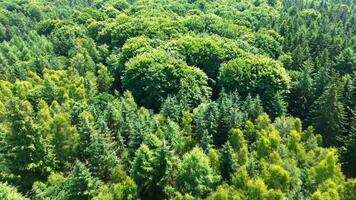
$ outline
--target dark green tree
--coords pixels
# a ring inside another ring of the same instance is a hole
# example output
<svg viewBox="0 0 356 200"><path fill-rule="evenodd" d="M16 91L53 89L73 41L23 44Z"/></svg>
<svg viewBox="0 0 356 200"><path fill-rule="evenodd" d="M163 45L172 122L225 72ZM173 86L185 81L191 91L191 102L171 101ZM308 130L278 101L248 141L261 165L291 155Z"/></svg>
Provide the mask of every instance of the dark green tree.
<svg viewBox="0 0 356 200"><path fill-rule="evenodd" d="M76 199L81 200L85 200L93 198L93 197L98 190L98 186L99 186L97 181L91 174L84 164L78 161L75 164L73 169L71 173L65 180L62 184L63 189L61 190L65 191L65 200Z"/></svg>
<svg viewBox="0 0 356 200"><path fill-rule="evenodd" d="M330 83L327 87L323 94L315 101L312 109L310 115L313 123L312 123L317 133L323 134L324 143L328 145L338 145L337 140L345 135L345 122L346 124L345 117L346 115L339 86L338 83Z"/></svg>
<svg viewBox="0 0 356 200"><path fill-rule="evenodd" d="M122 77L122 83L125 90L127 89L131 91L133 95L139 104L146 106L150 108L158 109L167 96L180 93L180 98L187 99L187 102L192 105L197 105L210 97L210 89L207 84L207 76L200 70L194 67L191 67L187 65L182 61L176 59L163 51L154 51L154 52L141 55L130 60L127 64Z"/></svg>

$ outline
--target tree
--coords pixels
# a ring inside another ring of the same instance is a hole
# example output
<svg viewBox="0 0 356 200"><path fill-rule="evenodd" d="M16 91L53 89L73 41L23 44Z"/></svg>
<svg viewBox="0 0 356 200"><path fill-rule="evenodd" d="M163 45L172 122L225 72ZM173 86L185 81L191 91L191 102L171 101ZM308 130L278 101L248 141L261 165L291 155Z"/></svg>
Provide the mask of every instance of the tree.
<svg viewBox="0 0 356 200"><path fill-rule="evenodd" d="M344 145L345 151L343 155L344 167L344 173L347 175L353 176L355 175L355 171L352 169L355 169L356 165L356 159L354 155L355 155L356 151L356 117L353 117L351 123L352 121L352 127L351 125L350 131L346 137L344 141Z"/></svg>
<svg viewBox="0 0 356 200"><path fill-rule="evenodd" d="M85 111L80 114L79 119L80 117L80 121L78 129L79 135L79 140L75 150L76 156L79 160L83 161L90 157L89 148L88 148L91 144L92 140L91 140L94 133L96 131L93 122L93 116L89 113Z"/></svg>
<svg viewBox="0 0 356 200"><path fill-rule="evenodd" d="M76 163L73 170L70 175L67 179L65 185L65 187L67 191L68 199L77 199L79 200L84 199L82 200L88 199L93 197L97 189L97 184L95 178L92 177L91 174L87 168L80 162L76 162Z"/></svg>
<svg viewBox="0 0 356 200"><path fill-rule="evenodd" d="M105 185L107 184L102 185L99 190L100 190L93 199L96 200L133 200L138 198L137 195L137 187L135 183L126 173L122 167L122 166L118 165L112 169L111 177L112 183L109 185Z"/></svg>
<svg viewBox="0 0 356 200"><path fill-rule="evenodd" d="M59 162L60 166L64 166L69 162L73 161L75 147L78 141L79 137L78 131L77 130L71 123L71 117L69 113L63 112L61 112L54 115L52 123L50 124L50 128L53 135L53 140L54 152Z"/></svg>
<svg viewBox="0 0 356 200"><path fill-rule="evenodd" d="M110 169L115 166L118 162L116 155L112 142L106 129L102 130L104 132L99 132L94 125L92 120L93 116L86 112L81 113L81 120L79 129L80 139L79 139L76 151L77 156L82 162L87 163L87 167L94 176L100 177L104 180L107 180L110 174Z"/></svg>
<svg viewBox="0 0 356 200"><path fill-rule="evenodd" d="M224 62L243 54L243 51L235 44L230 40L224 38L207 36L185 36L177 39L167 44L165 48L166 48L174 52L177 52L183 56L186 63L190 66L196 66L203 70L211 80L216 80L220 66Z"/></svg>
<svg viewBox="0 0 356 200"><path fill-rule="evenodd" d="M247 116L248 119L253 120L257 118L258 116L264 112L264 108L263 107L259 96L258 95L254 98L252 98L249 94L243 103L241 110L244 110L242 111L246 112Z"/></svg>
<svg viewBox="0 0 356 200"><path fill-rule="evenodd" d="M301 71L297 71L290 73L291 79L292 79L291 84L292 82L288 101L289 103L288 108L289 112L301 118L301 119L305 119L306 118L311 106L313 98L313 89L314 85L313 74L314 76L313 69L313 64L310 60L306 62L305 62Z"/></svg>
<svg viewBox="0 0 356 200"><path fill-rule="evenodd" d="M23 195L18 192L16 188L5 183L0 183L0 198L3 200L28 200Z"/></svg>
<svg viewBox="0 0 356 200"><path fill-rule="evenodd" d="M144 36L140 36L138 37L133 37L127 40L124 45L121 49L120 60L121 65L123 65L130 60L130 59L142 54L152 49L149 38L148 38Z"/></svg>
<svg viewBox="0 0 356 200"><path fill-rule="evenodd" d="M151 0L0 0L0 199L15 198L38 200L100 200L173 199L182 200L205 199L288 200L325 200L355 199L356 147L356 103L355 32L356 16L354 0Z"/></svg>
<svg viewBox="0 0 356 200"><path fill-rule="evenodd" d="M222 184L224 185L219 186L216 191L210 194L207 199L210 200L228 200L226 199L233 200L238 200L242 199L242 196L239 191L238 191L233 187L226 184Z"/></svg>
<svg viewBox="0 0 356 200"><path fill-rule="evenodd" d="M209 159L203 152L201 148L195 147L193 150L185 154L183 157L182 163L179 167L177 176L176 180L177 182L178 190L183 193L189 193L196 197L201 196L205 196L215 188L220 178L219 176L215 174L210 166Z"/></svg>
<svg viewBox="0 0 356 200"><path fill-rule="evenodd" d="M9 102L7 108L8 112L6 118L10 125L9 131L5 138L6 149L5 160L6 158L6 164L11 173L17 176L17 183L22 191L25 191L31 187L33 182L45 179L48 175L55 167L55 160L52 146L50 143L49 136L44 132L45 128L41 129L34 119L35 115L32 105L27 101L16 98L12 98Z"/></svg>
<svg viewBox="0 0 356 200"><path fill-rule="evenodd" d="M281 95L282 98L289 90L289 77L285 70L280 63L269 58L260 56L250 56L248 57L242 57L234 59L222 65L219 71L219 75L218 80L221 87L228 91L236 91L241 97L246 98L250 94L253 96L259 95L265 109L274 116L280 114L273 109L275 101L273 98L277 95Z"/></svg>
<svg viewBox="0 0 356 200"><path fill-rule="evenodd" d="M140 109L137 114L138 115L133 115L134 118L129 119L129 124L128 125L130 133L128 139L128 153L127 158L128 156L128 161L131 162L136 154L136 150L138 149L148 136L152 136L152 134L146 134L149 133L153 133L154 131L154 127L156 127L157 123L157 122L154 118L154 117L150 111L146 109Z"/></svg>
<svg viewBox="0 0 356 200"><path fill-rule="evenodd" d="M67 25L62 24L61 26L55 26L55 28L52 34L51 33L51 38L53 42L55 48L55 52L59 54L59 55L63 55L67 56L69 54L69 50L75 46L75 40L80 37L84 36L84 31L81 27L77 26L73 26ZM76 54L78 55L78 59L82 60L85 59L83 54ZM89 58L89 55L85 55L86 58Z"/></svg>
<svg viewBox="0 0 356 200"><path fill-rule="evenodd" d="M318 190L313 193L308 199L309 200L314 200L331 199L329 200L334 199L338 200L341 199L339 194L337 190L337 184L330 180L328 180L319 186Z"/></svg>
<svg viewBox="0 0 356 200"><path fill-rule="evenodd" d="M130 60L126 65L122 78L123 88L130 90L137 101L140 104L150 108L158 109L166 97L175 94L180 94L180 99L187 99L188 103L194 106L207 99L210 95L210 89L207 85L207 76L200 70L194 67L190 67L183 62L174 58L164 51L154 51L154 52L141 55Z"/></svg>
<svg viewBox="0 0 356 200"><path fill-rule="evenodd" d="M36 193L35 198L41 200L52 199L67 200L76 199L81 200L92 199L96 194L99 190L99 183L97 179L91 176L91 174L84 164L79 161L76 161L70 173L67 177L63 177L62 175L54 173L49 176L46 184L39 182L35 182L32 190Z"/></svg>
<svg viewBox="0 0 356 200"><path fill-rule="evenodd" d="M315 128L316 132L323 134L324 138L324 143L328 145L337 145L338 138L343 136L345 132L345 115L346 115L343 103L342 102L340 90L337 83L331 83L326 89L323 93L314 103L313 108L311 111L310 116L312 119L313 125Z"/></svg>
<svg viewBox="0 0 356 200"><path fill-rule="evenodd" d="M111 76L107 68L103 65L98 65L97 77L99 78L97 79L98 85L98 91L101 92L108 92L112 85L114 78L112 77Z"/></svg>
<svg viewBox="0 0 356 200"><path fill-rule="evenodd" d="M109 178L111 168L112 168L118 164L118 159L117 159L115 150L113 148L113 143L109 137L109 136L108 132L98 133L100 132L95 131L91 136L91 140L90 145L86 148L89 155L86 159L88 160L88 167L94 176L99 177L103 180L108 180Z"/></svg>
<svg viewBox="0 0 356 200"><path fill-rule="evenodd" d="M278 165L271 165L264 173L264 179L269 188L272 188L277 190L279 189L284 192L289 190L290 182L291 176L290 178L289 172L282 167Z"/></svg>
<svg viewBox="0 0 356 200"><path fill-rule="evenodd" d="M342 199L349 200L351 200L355 198L356 196L356 179L351 179L349 180L344 184L342 194Z"/></svg>
<svg viewBox="0 0 356 200"><path fill-rule="evenodd" d="M176 146L175 143L180 141L173 140L177 138L170 138L169 134L175 134L170 132L164 133L159 129L156 134L148 134L145 138L138 151L136 151L131 170L131 174L133 178L138 185L138 188L140 196L150 199L156 199L169 198L166 196L172 195L171 192L173 188L173 182L175 174L174 172L176 168L177 164L177 158L174 151ZM170 127L163 131L167 131L172 130ZM157 137L162 137L166 138L161 140Z"/></svg>
<svg viewBox="0 0 356 200"><path fill-rule="evenodd" d="M226 142L225 145L223 145L221 152L220 173L222 177L222 179L228 181L226 182L230 182L233 174L234 174L236 169L237 169L238 163L237 159L238 159L237 153L235 152L230 144L230 142Z"/></svg>
<svg viewBox="0 0 356 200"><path fill-rule="evenodd" d="M343 178L343 177L340 164L339 165L338 160L335 149L323 149L318 158L314 158L315 160L313 166L311 167L307 170L308 176L307 182L308 184L308 190L310 191L314 191L320 187L326 182L330 181L336 184L340 184L342 182Z"/></svg>
<svg viewBox="0 0 356 200"><path fill-rule="evenodd" d="M283 39L278 33L271 30L267 30L261 29L256 35L254 41L255 46L261 49L263 53L268 55L273 58L276 59L282 54L282 47L281 42L283 42Z"/></svg>
<svg viewBox="0 0 356 200"><path fill-rule="evenodd" d="M265 184L262 179L258 178L257 179L253 179L247 182L247 193L248 199L255 200L271 199L276 199L281 200L282 198L282 192L278 190L272 190L274 189L269 190Z"/></svg>
<svg viewBox="0 0 356 200"><path fill-rule="evenodd" d="M160 109L160 115L161 113L164 117L169 119L175 122L179 123L183 115L184 111L188 110L187 105L185 105L185 103L180 101L178 97L174 96L172 97L167 97L163 103Z"/></svg>
<svg viewBox="0 0 356 200"><path fill-rule="evenodd" d="M356 57L354 51L353 52L352 48L347 48L340 52L340 53L336 58L336 63L335 63L337 70L341 72L343 74L347 73L350 74L356 70L355 68L356 64Z"/></svg>
<svg viewBox="0 0 356 200"><path fill-rule="evenodd" d="M193 127L193 138L205 149L210 145L215 145L219 147L223 145L228 139L228 134L231 128L236 128L241 127L246 116L244 112L240 108L241 103L238 95L235 93L227 94L229 93L221 93L219 99L213 102L206 104L202 104L196 109L194 114L192 123Z"/></svg>
<svg viewBox="0 0 356 200"><path fill-rule="evenodd" d="M138 186L138 191L141 197L145 197L149 199L153 199L154 195L155 182L155 175L156 169L154 168L155 166L155 162L154 153L149 149L147 145L143 144L142 144L138 150L136 151L132 166L131 171L130 173L133 179Z"/></svg>
<svg viewBox="0 0 356 200"><path fill-rule="evenodd" d="M285 101L283 96L278 92L270 99L269 105L270 103L270 106L268 106L271 117L275 118L279 116L284 116L287 112L287 105L286 101Z"/></svg>

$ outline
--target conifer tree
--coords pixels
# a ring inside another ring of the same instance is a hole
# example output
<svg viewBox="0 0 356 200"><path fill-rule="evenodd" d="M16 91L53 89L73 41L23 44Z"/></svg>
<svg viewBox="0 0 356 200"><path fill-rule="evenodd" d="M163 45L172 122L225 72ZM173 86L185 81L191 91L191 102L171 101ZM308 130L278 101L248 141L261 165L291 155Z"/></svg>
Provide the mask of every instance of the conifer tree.
<svg viewBox="0 0 356 200"><path fill-rule="evenodd" d="M92 199L98 189L98 182L91 174L84 164L78 161L77 161L71 173L66 179L64 182L64 191L66 191L66 196L65 200L69 200L73 199L82 200Z"/></svg>
<svg viewBox="0 0 356 200"><path fill-rule="evenodd" d="M313 109L311 112L311 115L316 132L322 134L324 137L324 143L330 145L337 145L337 138L343 136L345 132L345 122L346 124L345 117L346 115L344 106L342 101L342 97L337 83L331 83L326 89L322 95L314 102Z"/></svg>
<svg viewBox="0 0 356 200"><path fill-rule="evenodd" d="M153 199L154 195L153 187L154 189L155 187L155 171L156 171L155 167L155 163L154 151L150 150L148 146L144 144L142 144L140 148L136 151L134 160L133 161L131 171L131 176L135 182L138 186L138 191L141 197L145 197L149 199Z"/></svg>

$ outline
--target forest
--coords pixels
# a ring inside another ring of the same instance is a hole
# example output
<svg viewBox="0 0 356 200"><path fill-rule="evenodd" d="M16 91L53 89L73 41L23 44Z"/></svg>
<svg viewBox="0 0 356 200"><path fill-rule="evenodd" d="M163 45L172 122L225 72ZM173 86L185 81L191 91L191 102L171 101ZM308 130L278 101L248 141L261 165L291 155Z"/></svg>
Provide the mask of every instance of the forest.
<svg viewBox="0 0 356 200"><path fill-rule="evenodd" d="M0 200L200 200L356 200L356 0L0 0Z"/></svg>

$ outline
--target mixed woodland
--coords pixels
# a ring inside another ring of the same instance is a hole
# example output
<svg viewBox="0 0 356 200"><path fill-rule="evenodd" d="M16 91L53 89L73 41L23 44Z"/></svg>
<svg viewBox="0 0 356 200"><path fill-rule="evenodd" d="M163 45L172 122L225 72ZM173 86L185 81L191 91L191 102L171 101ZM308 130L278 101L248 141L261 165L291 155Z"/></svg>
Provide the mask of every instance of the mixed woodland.
<svg viewBox="0 0 356 200"><path fill-rule="evenodd" d="M217 200L356 200L356 2L352 0L0 0L0 200L157 200L161 199L188 200L200 199Z"/></svg>

